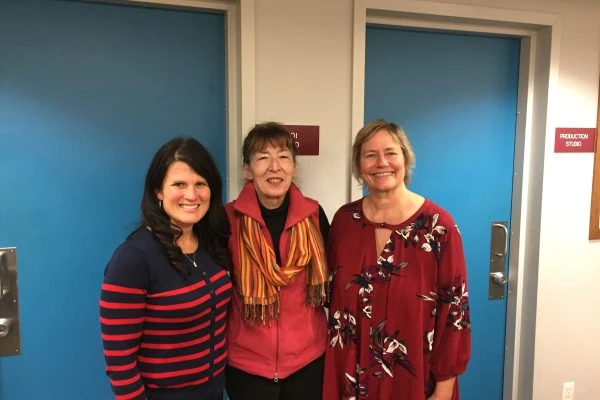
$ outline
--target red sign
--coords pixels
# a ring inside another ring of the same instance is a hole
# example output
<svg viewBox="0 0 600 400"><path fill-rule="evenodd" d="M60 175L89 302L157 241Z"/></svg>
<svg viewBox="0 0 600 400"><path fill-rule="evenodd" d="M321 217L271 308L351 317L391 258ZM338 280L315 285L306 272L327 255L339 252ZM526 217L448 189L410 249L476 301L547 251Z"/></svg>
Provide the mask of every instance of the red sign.
<svg viewBox="0 0 600 400"><path fill-rule="evenodd" d="M595 138L596 128L556 128L555 133L555 153L586 152L594 152Z"/></svg>
<svg viewBox="0 0 600 400"><path fill-rule="evenodd" d="M319 155L319 126L309 125L283 125L290 133L294 139L298 155Z"/></svg>

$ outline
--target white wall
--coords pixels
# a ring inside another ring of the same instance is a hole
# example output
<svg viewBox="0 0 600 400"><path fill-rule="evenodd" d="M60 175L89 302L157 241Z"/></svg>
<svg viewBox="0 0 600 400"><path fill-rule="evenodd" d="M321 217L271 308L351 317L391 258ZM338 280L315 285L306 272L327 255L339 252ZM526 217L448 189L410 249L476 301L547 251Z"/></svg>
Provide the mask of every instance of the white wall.
<svg viewBox="0 0 600 400"><path fill-rule="evenodd" d="M533 391L535 399L558 399L562 382L572 380L576 382L575 399L599 399L597 385L600 375L596 361L600 355L600 342L589 339L600 336L600 321L592 310L600 306L600 242L588 242L588 233L593 163L593 154L553 154L554 139L550 136L546 143L539 266ZM549 135L553 134L553 127L595 127L600 70L600 2L596 1L595 5L553 1L542 9L561 15L561 29L558 97L555 101ZM538 0L531 8L540 9Z"/></svg>
<svg viewBox="0 0 600 400"><path fill-rule="evenodd" d="M272 120L288 124L320 125L320 153L318 157L312 156L299 157L297 182L306 195L317 198L330 218L338 207L347 200L348 155L350 150L350 133L352 13L351 1L293 0L256 0L256 122Z"/></svg>
<svg viewBox="0 0 600 400"><path fill-rule="evenodd" d="M600 373L596 364L600 354L600 318L596 317L600 301L600 243L587 240L590 208L593 154L554 154L553 149L553 132L555 127L595 127L600 71L600 0L440 0L441 3L460 4L558 14L560 18L560 33L558 75L558 89L551 99L544 159L543 188L539 265L524 268L538 268L538 285L533 382L533 398L537 400L560 399L562 381L576 381L575 396L576 400L595 400L599 397L596 386ZM274 120L290 124L312 124L321 126L320 157L299 157L299 183L304 192L320 201L330 218L340 205L349 200L349 162L351 111L353 1L349 0L255 0L255 15L256 121Z"/></svg>

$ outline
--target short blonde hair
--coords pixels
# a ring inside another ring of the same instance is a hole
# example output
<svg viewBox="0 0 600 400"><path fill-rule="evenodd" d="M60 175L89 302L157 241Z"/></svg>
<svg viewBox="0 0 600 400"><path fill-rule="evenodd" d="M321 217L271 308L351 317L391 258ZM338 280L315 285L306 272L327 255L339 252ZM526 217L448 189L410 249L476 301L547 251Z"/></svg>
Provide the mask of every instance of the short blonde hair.
<svg viewBox="0 0 600 400"><path fill-rule="evenodd" d="M360 172L360 160L362 145L372 137L376 133L381 130L387 131L400 146L403 154L405 166L405 172L404 183L409 184L411 179L411 175L416 162L415 154L404 130L394 123L381 119L369 122L361 128L357 134L352 147L352 167L353 173L357 180L362 182L362 178Z"/></svg>

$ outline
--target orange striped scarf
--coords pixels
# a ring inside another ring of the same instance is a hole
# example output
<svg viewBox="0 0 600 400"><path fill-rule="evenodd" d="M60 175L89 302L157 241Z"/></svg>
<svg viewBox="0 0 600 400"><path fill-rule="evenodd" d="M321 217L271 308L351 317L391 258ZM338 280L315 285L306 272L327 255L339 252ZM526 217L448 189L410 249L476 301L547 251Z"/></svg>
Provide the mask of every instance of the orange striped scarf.
<svg viewBox="0 0 600 400"><path fill-rule="evenodd" d="M280 288L294 282L298 273L307 267L307 303L314 307L323 306L327 299L327 267L323 241L321 234L309 217L304 219L292 227L290 247L286 265L281 267L277 264L274 250L264 237L258 222L244 214L240 221L240 227L238 235L240 250L240 258L241 272L238 285L243 305L242 316L246 323L252 324L257 323L266 324L279 317L279 292Z"/></svg>

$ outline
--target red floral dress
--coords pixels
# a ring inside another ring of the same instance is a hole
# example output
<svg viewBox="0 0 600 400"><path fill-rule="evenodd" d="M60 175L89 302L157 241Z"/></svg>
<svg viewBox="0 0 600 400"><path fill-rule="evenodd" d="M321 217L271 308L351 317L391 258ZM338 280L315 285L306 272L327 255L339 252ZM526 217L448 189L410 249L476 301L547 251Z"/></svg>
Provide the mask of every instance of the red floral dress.
<svg viewBox="0 0 600 400"><path fill-rule="evenodd" d="M452 218L445 210L428 200L406 221L399 225L378 224L367 220L362 211L362 199L343 206L334 216L329 237L328 256L333 279L329 316L324 389L324 400L361 399L378 400L409 400L426 399L433 391L436 382L454 377L465 371L470 355L470 325L465 262L460 234ZM376 254L375 229L379 227L391 229L391 235L380 255ZM459 397L456 389L454 399Z"/></svg>

